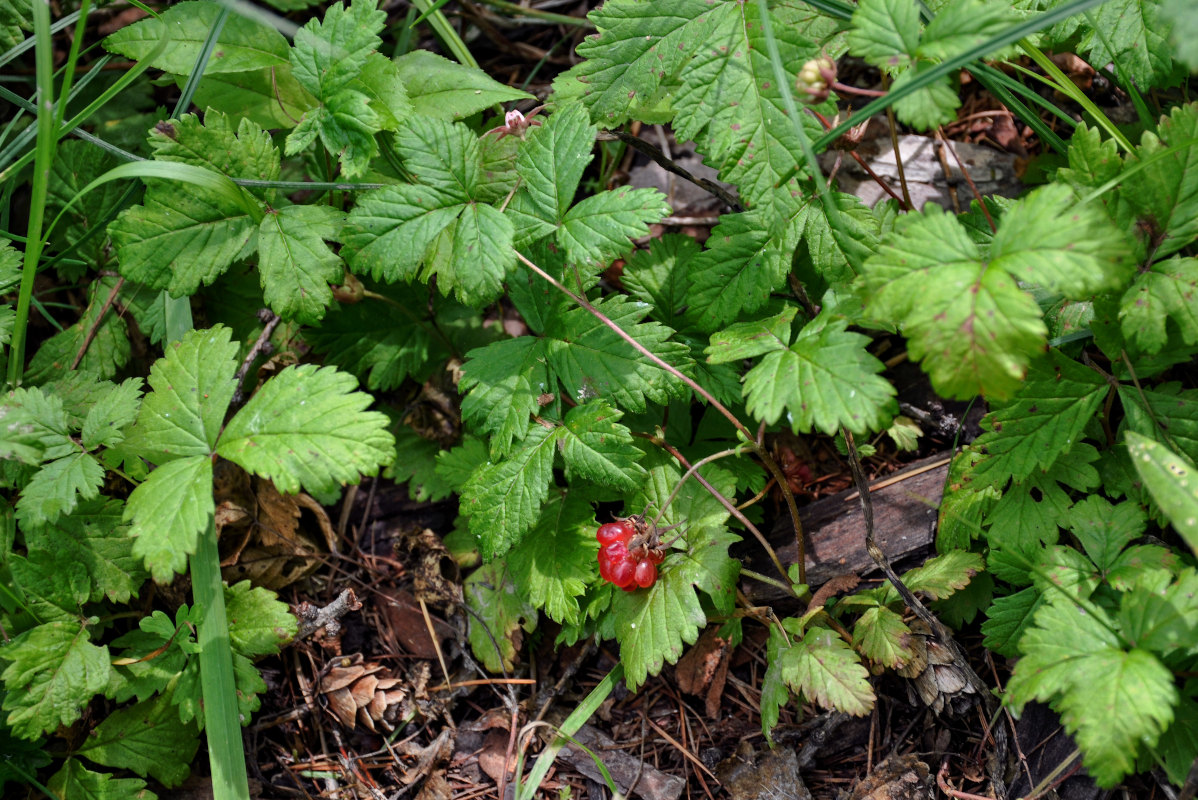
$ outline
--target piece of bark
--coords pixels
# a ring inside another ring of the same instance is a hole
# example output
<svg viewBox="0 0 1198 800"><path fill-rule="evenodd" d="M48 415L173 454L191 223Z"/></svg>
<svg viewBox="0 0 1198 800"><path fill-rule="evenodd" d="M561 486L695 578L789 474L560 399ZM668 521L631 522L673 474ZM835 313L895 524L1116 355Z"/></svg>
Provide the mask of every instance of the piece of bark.
<svg viewBox="0 0 1198 800"><path fill-rule="evenodd" d="M718 767L718 775L724 789L733 800L811 800L812 796L800 776L798 756L792 748L780 747L758 753L746 742L742 742L735 756L728 759Z"/></svg>
<svg viewBox="0 0 1198 800"><path fill-rule="evenodd" d="M876 542L893 563L924 550L932 543L949 460L948 455L938 455L912 464L908 469L871 484ZM799 510L806 546L806 579L809 586L818 586L838 575L862 575L876 568L865 547L865 526L859 498L854 489L818 501ZM783 565L788 567L798 559L790 518L783 516L778 522L769 537ZM746 579L743 586L746 594L754 603L767 604L786 596L775 587ZM777 572L764 554L754 552L747 560L750 569L772 576Z"/></svg>
<svg viewBox="0 0 1198 800"><path fill-rule="evenodd" d="M932 785L933 781L928 766L914 755L895 755L878 764L871 773L854 787L850 795L850 800L931 800L934 796Z"/></svg>
<svg viewBox="0 0 1198 800"><path fill-rule="evenodd" d="M588 749L603 762L620 793L627 794L632 786L632 793L648 800L677 800L686 788L686 782L682 777L665 773L627 752L617 749L615 741L591 725L583 725L573 736L574 740ZM591 756L578 747L568 743L558 753L557 760L567 763L581 774L596 781L604 781L603 777ZM564 715L554 723L560 724Z"/></svg>

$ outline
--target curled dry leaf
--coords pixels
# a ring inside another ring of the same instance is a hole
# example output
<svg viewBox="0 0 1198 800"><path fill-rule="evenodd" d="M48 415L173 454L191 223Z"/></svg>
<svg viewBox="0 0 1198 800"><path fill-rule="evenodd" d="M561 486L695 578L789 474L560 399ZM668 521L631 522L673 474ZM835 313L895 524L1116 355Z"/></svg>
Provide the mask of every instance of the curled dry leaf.
<svg viewBox="0 0 1198 800"><path fill-rule="evenodd" d="M393 730L399 721L410 719L415 713L412 685L406 681L388 674L384 666L375 662L365 662L361 654L340 657L328 668L320 682L320 691L324 696L331 712L344 727L352 729L358 724L376 733L376 724L388 731Z"/></svg>

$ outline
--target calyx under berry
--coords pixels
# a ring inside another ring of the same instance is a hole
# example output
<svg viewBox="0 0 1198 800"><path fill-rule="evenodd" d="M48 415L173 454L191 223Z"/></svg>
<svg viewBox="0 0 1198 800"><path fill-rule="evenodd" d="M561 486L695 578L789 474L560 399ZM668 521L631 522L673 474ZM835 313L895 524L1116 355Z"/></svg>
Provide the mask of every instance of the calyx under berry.
<svg viewBox="0 0 1198 800"><path fill-rule="evenodd" d="M601 547L598 556L600 577L627 591L633 591L638 588L649 588L655 583L658 573L657 567L664 559L664 551L657 528L648 522L639 514L599 526L596 535Z"/></svg>

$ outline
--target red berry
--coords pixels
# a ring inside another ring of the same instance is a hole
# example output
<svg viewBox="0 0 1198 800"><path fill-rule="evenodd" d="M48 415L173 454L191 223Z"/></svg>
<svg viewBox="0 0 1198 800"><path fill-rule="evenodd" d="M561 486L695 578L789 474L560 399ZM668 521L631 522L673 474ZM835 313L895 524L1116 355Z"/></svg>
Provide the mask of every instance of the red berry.
<svg viewBox="0 0 1198 800"><path fill-rule="evenodd" d="M597 532L596 537L601 545L609 545L619 541L626 543L630 540L634 533L634 529L631 523L626 520L622 520L617 522L609 523L600 526Z"/></svg>
<svg viewBox="0 0 1198 800"><path fill-rule="evenodd" d="M650 548L645 556L648 561L655 565L659 565L664 561L665 555L664 550L652 548Z"/></svg>
<svg viewBox="0 0 1198 800"><path fill-rule="evenodd" d="M648 560L642 560L636 564L634 571L634 578L636 585L642 588L647 588L653 585L657 578L657 568L655 564Z"/></svg>
<svg viewBox="0 0 1198 800"><path fill-rule="evenodd" d="M636 568L630 560L623 559L613 563L609 571L610 576L609 579L613 584L626 589L630 586L634 587L634 579Z"/></svg>

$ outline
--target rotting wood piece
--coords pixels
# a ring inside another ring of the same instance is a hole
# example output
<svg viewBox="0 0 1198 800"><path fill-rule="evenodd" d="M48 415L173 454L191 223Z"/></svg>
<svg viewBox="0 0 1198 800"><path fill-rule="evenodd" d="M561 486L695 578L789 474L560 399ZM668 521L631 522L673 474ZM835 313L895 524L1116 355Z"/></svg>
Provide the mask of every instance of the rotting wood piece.
<svg viewBox="0 0 1198 800"><path fill-rule="evenodd" d="M901 472L871 483L871 495L874 507L876 541L893 563L924 550L933 543L938 510L942 497L950 456L941 454L914 463ZM877 568L866 549L864 519L856 490L847 490L800 509L806 547L806 577L809 586L815 587L838 575L870 573ZM797 551L790 519L783 516L768 536L783 564L788 567L796 562ZM786 597L780 589L745 578L743 591L752 602L762 604L774 603ZM773 577L775 570L763 554L753 553L746 563L751 569Z"/></svg>

